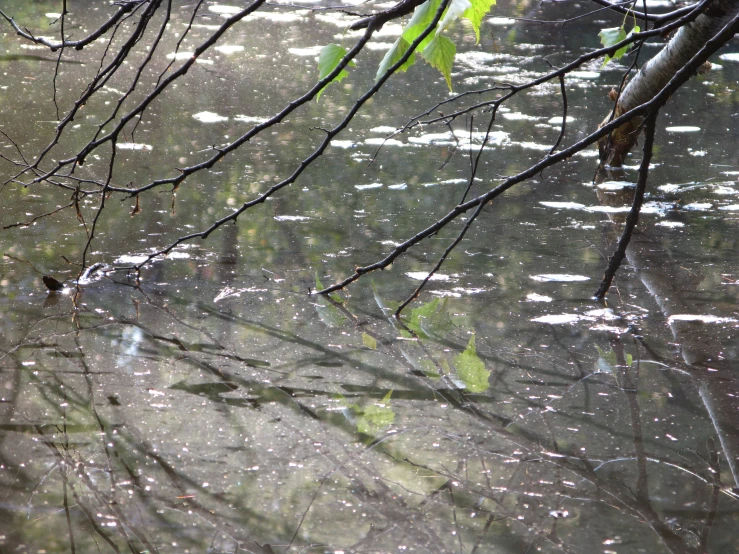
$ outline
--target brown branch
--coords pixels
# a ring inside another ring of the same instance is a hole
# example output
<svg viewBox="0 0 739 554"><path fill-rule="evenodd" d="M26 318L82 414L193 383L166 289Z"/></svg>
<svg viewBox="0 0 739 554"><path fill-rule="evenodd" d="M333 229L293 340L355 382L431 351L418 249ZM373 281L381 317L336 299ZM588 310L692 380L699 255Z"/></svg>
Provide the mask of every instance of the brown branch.
<svg viewBox="0 0 739 554"><path fill-rule="evenodd" d="M74 200L68 204L46 213L37 216L28 221L24 222L18 222L4 226L2 229L5 230L18 227L28 227L32 225L37 221L44 218L55 214L62 211L67 208L74 207L76 203Z"/></svg>
<svg viewBox="0 0 739 554"><path fill-rule="evenodd" d="M568 106L568 102L566 92L564 75L559 75L560 88L563 102L562 119L562 123L559 135L555 143L550 150L549 153L550 157L554 153L564 137L566 132L566 125Z"/></svg>
<svg viewBox="0 0 739 554"><path fill-rule="evenodd" d="M655 28L660 27L671 21L677 19L690 12L696 6L688 5L664 14L654 15L646 13L646 4L644 12L639 12L632 9L626 8L621 4L614 4L607 0L589 0L592 2L605 7L610 10L626 15L635 17L644 21L649 21L653 22ZM637 2L629 2L628 3L634 4Z"/></svg>
<svg viewBox="0 0 739 554"><path fill-rule="evenodd" d="M501 184L484 194L463 204L457 206L433 224L394 248L385 258L367 266L357 267L352 275L339 282L320 291L317 293L326 294L344 288L365 274L387 267L407 250L424 239L434 234L467 211L492 200L513 186L532 177L544 169L564 160L600 139L622 124L641 116L656 117L656 113L677 89L692 76L705 57L716 51L735 35L739 27L739 14L733 18L697 52L685 66L677 72L661 91L650 100L623 114L568 148L558 153L544 158L524 171L507 179Z"/></svg>
<svg viewBox="0 0 739 554"><path fill-rule="evenodd" d="M411 45L404 55L363 95L355 103L339 124L332 129L326 131L326 136L318 147L306 158L302 160L291 176L271 187L256 198L245 203L235 211L215 222L206 230L181 237L165 248L151 254L142 262L131 268L137 271L153 259L165 255L181 243L197 238L206 239L214 230L231 221L235 221L245 211L253 206L264 202L277 191L293 183L311 163L321 156L333 138L346 128L364 104L378 92L389 78L404 64L424 38L431 33L440 19L449 0L443 0L434 18L424 31ZM292 102L281 112L265 123L256 126L247 134L221 151L207 162L210 168L216 161L260 131L278 122L298 106L310 100L340 72L364 47L376 30L374 26L369 26L364 35L342 59L336 68L301 98ZM177 186L185 177L186 170L182 170L182 174L173 180ZM132 195L149 188L156 183L132 192Z"/></svg>
<svg viewBox="0 0 739 554"><path fill-rule="evenodd" d="M388 21L402 17L412 12L417 7L424 3L427 0L402 0L393 7L355 22L349 28L352 30L367 28L373 24L378 30Z"/></svg>
<svg viewBox="0 0 739 554"><path fill-rule="evenodd" d="M638 221L646 187L650 161L652 156L653 150L657 111L649 115L645 121L645 141L643 149L643 157L640 167L632 207L627 217L622 235L615 251L610 260L601 284L595 294L596 300L603 300L623 260L634 229Z"/></svg>
<svg viewBox="0 0 739 554"><path fill-rule="evenodd" d="M81 50L87 45L93 42L103 35L115 25L127 14L140 7L144 3L129 1L120 3L121 7L100 27L84 38L77 41L63 41L60 43L55 43L41 37L36 37L26 29L21 29L12 18L0 10L0 16L4 18L11 25L18 35L36 44L46 46L54 52L62 48L73 48L77 50Z"/></svg>

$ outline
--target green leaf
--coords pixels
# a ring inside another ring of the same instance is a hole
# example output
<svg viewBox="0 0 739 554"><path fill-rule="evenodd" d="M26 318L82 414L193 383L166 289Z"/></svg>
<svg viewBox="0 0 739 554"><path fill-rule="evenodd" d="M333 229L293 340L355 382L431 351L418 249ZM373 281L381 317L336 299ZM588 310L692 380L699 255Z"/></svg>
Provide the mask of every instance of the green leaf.
<svg viewBox="0 0 739 554"><path fill-rule="evenodd" d="M468 391L475 393L483 392L489 388L489 384L488 380L491 372L485 368L485 365L476 353L475 338L473 334L466 349L461 353L455 357L454 361L457 371L457 375L464 383Z"/></svg>
<svg viewBox="0 0 739 554"><path fill-rule="evenodd" d="M444 76L450 91L452 91L451 75L451 71L456 51L455 43L450 39L441 35L437 35L421 53L422 57L431 65L439 70Z"/></svg>
<svg viewBox="0 0 739 554"><path fill-rule="evenodd" d="M370 405L364 408L361 415L357 420L357 430L361 433L370 435L374 435L390 425L394 422L395 414L390 406L390 402L392 391L389 391L381 401Z"/></svg>
<svg viewBox="0 0 739 554"><path fill-rule="evenodd" d="M599 35L602 43L604 47L610 47L628 38L634 33L640 32L640 27L635 25L629 33L627 34L623 26L615 28L602 29ZM618 49L612 56L606 55L604 61L602 68L612 59L618 60L624 56L630 47L630 44Z"/></svg>
<svg viewBox="0 0 739 554"><path fill-rule="evenodd" d="M330 44L322 48L319 57L318 63L319 73L319 81L326 77L336 68L347 53L346 49L336 44ZM323 92L329 84L343 80L349 73L345 70L341 70L335 78L318 92L316 99L317 101ZM352 59L348 65L353 67L357 65Z"/></svg>
<svg viewBox="0 0 739 554"><path fill-rule="evenodd" d="M480 37L479 29L483 19L489 12L492 6L496 4L496 0L471 0L471 6L463 13L463 17L469 20L474 30L476 37L476 42L479 43Z"/></svg>
<svg viewBox="0 0 739 554"><path fill-rule="evenodd" d="M375 350L377 349L377 342L375 338L366 333L362 333L362 340L364 345L368 348Z"/></svg>
<svg viewBox="0 0 739 554"><path fill-rule="evenodd" d="M450 332L453 327L453 323L446 309L447 303L447 298L443 302L436 298L431 301L420 306L412 309L410 321L406 325L421 338L430 338L434 336L439 338L443 338Z"/></svg>
<svg viewBox="0 0 739 554"><path fill-rule="evenodd" d="M419 37L432 22L441 3L441 0L428 0L414 9L413 15L403 31L401 36L409 45ZM423 50L426 46L434 37L434 33L430 32L418 46L419 51Z"/></svg>
<svg viewBox="0 0 739 554"><path fill-rule="evenodd" d="M410 43L408 42L401 36L396 41L391 48L386 54L381 62L377 72L375 80L377 81L385 75L389 69L391 67L400 60L410 47ZM409 67L415 63L415 51L402 66L398 68L397 72L405 72Z"/></svg>
<svg viewBox="0 0 739 554"><path fill-rule="evenodd" d="M614 374L614 368L618 365L617 361L616 354L613 350L606 351L602 350L599 346L595 345L595 347L598 352L599 357L596 363L597 371Z"/></svg>
<svg viewBox="0 0 739 554"><path fill-rule="evenodd" d="M438 24L436 31L436 36L440 33L455 21L459 19L466 11L472 7L470 0L451 0Z"/></svg>

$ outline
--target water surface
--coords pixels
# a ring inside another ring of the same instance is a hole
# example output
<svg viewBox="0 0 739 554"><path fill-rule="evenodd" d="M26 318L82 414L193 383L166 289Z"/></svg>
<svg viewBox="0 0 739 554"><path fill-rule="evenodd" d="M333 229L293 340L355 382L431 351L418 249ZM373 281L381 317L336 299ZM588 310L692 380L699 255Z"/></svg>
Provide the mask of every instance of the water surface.
<svg viewBox="0 0 739 554"><path fill-rule="evenodd" d="M596 186L594 151L583 152L494 201L399 323L389 316L427 274L464 223L452 225L387 268L326 299L308 293L376 260L458 204L469 180L469 155L480 146L486 115L444 126L418 127L385 141L392 131L449 94L441 77L423 64L393 79L298 182L205 239L186 244L142 270L140 283L121 272L73 287L87 232L72 210L1 230L0 294L0 550L11 552L483 552L724 553L737 551L739 465L737 204L736 60L729 57L733 44L718 55L713 73L688 82L661 114L647 204L625 264L604 307L591 300L620 229L640 158L636 151L624 172ZM316 46L346 40L339 17L285 5L237 25L166 97L156 101L118 152L113 181L138 186L210 157L213 146L235 139L316 82ZM184 234L200 230L290 174L364 90L398 29L388 24L346 80L210 170L189 178L176 192L154 191L136 203L113 198L100 223L88 263L129 265ZM495 8L477 47L470 29L458 29L455 92L530 79L577 54L596 47L599 28L621 23L604 15L564 26L543 26L509 19L518 16L558 19L562 10L507 2ZM5 26L0 39L2 130L31 154L48 143L57 119L50 97L54 55L25 47ZM559 133L561 103L556 82L519 97L501 112L472 191L482 192L544 156ZM590 132L609 111L608 90L619 81L624 66L595 64L568 78L568 144ZM28 222L69 202L69 194L42 183L26 188L8 184L0 192L2 227ZM208 1L177 56L170 36L150 76L201 42L233 7ZM84 110L54 159L76 151L106 114L122 83L114 83ZM102 52L97 44L60 64L59 106L67 110L96 65L86 56ZM31 27L49 26L58 3L10 1L8 12ZM103 9L85 11L80 1L74 33L100 23ZM50 296L40 279L46 273L66 281L70 289ZM108 160L89 158L80 174L102 179ZM192 8L176 7L171 27L184 29ZM99 201L92 197L80 206L87 226ZM16 169L0 159L3 181ZM2 154L16 155L5 141Z"/></svg>

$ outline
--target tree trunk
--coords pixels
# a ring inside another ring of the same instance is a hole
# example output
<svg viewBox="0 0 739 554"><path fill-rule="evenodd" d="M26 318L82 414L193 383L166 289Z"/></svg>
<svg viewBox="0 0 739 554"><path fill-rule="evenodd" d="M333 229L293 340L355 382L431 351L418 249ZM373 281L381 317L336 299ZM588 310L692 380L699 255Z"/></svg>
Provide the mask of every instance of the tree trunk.
<svg viewBox="0 0 739 554"><path fill-rule="evenodd" d="M630 110L652 99L693 56L739 12L739 0L716 0L707 10L692 22L680 28L674 36L659 53L645 64L624 89L618 100L613 117L617 117ZM634 118L617 129L608 137L599 141L600 158L603 163L612 167L620 167L626 155L636 143L643 118ZM610 114L603 124L612 119Z"/></svg>

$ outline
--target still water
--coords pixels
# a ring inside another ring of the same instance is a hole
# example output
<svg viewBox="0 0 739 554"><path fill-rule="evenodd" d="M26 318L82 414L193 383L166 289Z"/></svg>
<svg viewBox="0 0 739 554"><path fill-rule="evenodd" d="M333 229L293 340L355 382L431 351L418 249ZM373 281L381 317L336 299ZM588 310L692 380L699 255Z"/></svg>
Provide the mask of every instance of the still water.
<svg viewBox="0 0 739 554"><path fill-rule="evenodd" d="M73 287L98 197L82 201L80 219L72 207L34 221L70 202L69 193L47 185L5 185L0 192L0 544L0 552L478 552L727 553L739 551L738 249L737 63L735 42L720 53L710 74L690 81L661 114L645 213L606 307L591 300L619 231L639 155L638 151L622 174L595 185L596 151L586 151L494 201L399 323L388 315L418 285L462 227L460 222L413 249L390 268L367 277L330 299L308 294L384 257L392 247L430 224L460 201L487 121L483 113L447 126L418 126L383 143L389 132L449 96L442 76L421 63L390 81L324 154L297 182L202 241L189 242L142 270L140 284L119 271ZM352 45L346 15L277 4L237 25L149 110L118 153L112 180L120 186L140 186L202 161L315 84L317 47L332 42ZM377 66L400 29L387 24L347 79L207 171L193 175L176 190L155 190L136 201L110 198L87 262L127 266L180 236L200 230L289 175L372 82ZM555 66L598 46L597 31L621 22L602 13L562 26L512 20L510 16L554 20L583 11L574 5L502 2L483 25L479 46L470 29L459 26L453 80L456 92L527 81ZM0 128L31 156L50 141L58 118L51 97L55 55L22 43L6 25L0 27ZM538 160L558 137L562 102L555 82L519 96L500 112L472 192L480 192ZM608 91L626 68L613 62L603 69L598 62L569 77L567 145L590 132L609 111ZM176 4L162 49L145 78L152 83L171 60L193 50L234 7L207 1L175 57L175 34L185 31L193 6ZM122 75L86 105L50 159L62 159L85 143L127 87ZM57 102L63 115L98 67L102 43L66 54L57 77ZM57 37L59 2L9 1L1 8L30 28ZM74 2L66 31L80 37L101 23L109 8L95 2ZM109 160L102 150L77 171L86 178L104 179ZM67 282L69 289L49 296L40 278L47 273ZM7 160L0 160L3 182L17 171ZM11 142L2 140L3 157L19 158Z"/></svg>

